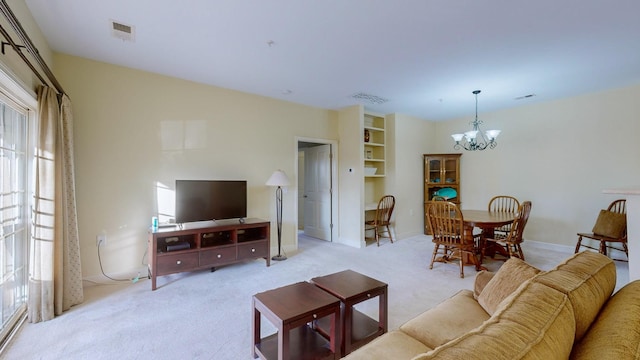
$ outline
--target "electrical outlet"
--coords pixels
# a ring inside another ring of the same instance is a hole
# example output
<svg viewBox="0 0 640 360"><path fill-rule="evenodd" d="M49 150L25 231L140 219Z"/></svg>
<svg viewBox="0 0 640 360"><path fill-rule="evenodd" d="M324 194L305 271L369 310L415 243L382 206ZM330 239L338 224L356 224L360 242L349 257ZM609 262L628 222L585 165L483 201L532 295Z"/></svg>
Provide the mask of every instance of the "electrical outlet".
<svg viewBox="0 0 640 360"><path fill-rule="evenodd" d="M96 245L99 246L106 246L107 242L107 238L106 234L101 234L96 236Z"/></svg>

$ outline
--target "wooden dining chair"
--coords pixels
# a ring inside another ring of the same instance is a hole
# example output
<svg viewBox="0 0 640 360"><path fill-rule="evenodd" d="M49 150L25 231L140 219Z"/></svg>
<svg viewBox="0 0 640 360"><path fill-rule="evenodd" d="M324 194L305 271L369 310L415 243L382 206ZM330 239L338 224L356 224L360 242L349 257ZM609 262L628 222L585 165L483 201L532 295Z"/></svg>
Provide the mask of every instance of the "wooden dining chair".
<svg viewBox="0 0 640 360"><path fill-rule="evenodd" d="M520 206L520 202L516 198L512 196L503 195L499 195L493 197L489 202L488 207L488 211L493 212L499 212L516 214ZM494 232L506 236L510 233L511 223L494 229Z"/></svg>
<svg viewBox="0 0 640 360"><path fill-rule="evenodd" d="M380 237L388 237L393 244L393 236L390 228L391 224L391 218L395 205L395 197L391 195L384 195L379 201L376 209L375 218L371 220L365 221L365 231L373 231L375 240L378 247L380 244Z"/></svg>
<svg viewBox="0 0 640 360"><path fill-rule="evenodd" d="M483 261L487 247L492 245L501 246L509 257L517 257L525 261L525 257L521 245L523 241L523 233L530 214L532 205L531 201L524 201L519 207L517 211L517 215L514 220L510 225L509 233L506 235L496 232L493 237L489 238L483 237L483 243L481 246L481 251L480 262Z"/></svg>
<svg viewBox="0 0 640 360"><path fill-rule="evenodd" d="M575 253L579 252L581 247L585 247L590 249L597 250L602 254L608 256L608 249L617 250L626 253L627 260L621 259L613 259L621 261L628 261L627 232L626 229L626 199L619 199L612 202L606 210L601 210L591 233L577 233L578 237L578 241L575 249ZM583 238L587 238L595 240L599 242L598 248L582 243Z"/></svg>
<svg viewBox="0 0 640 360"><path fill-rule="evenodd" d="M458 260L460 269L460 277L464 279L464 256L476 259L475 247L473 242L468 243L464 241L464 222L462 213L456 204L448 201L430 201L427 206L426 214L432 231L433 237L434 248L429 269L433 269L433 265L435 261L448 262ZM478 264L477 260L472 262Z"/></svg>

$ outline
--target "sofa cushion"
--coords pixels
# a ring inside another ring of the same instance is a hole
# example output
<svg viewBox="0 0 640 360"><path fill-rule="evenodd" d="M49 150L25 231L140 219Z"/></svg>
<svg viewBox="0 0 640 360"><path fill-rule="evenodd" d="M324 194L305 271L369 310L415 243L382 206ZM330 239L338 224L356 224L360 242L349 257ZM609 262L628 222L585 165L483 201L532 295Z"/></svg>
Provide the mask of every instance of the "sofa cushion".
<svg viewBox="0 0 640 360"><path fill-rule="evenodd" d="M640 358L640 322L640 279L626 285L615 294L605 305L581 341L574 346L570 359L591 360L610 359L623 360Z"/></svg>
<svg viewBox="0 0 640 360"><path fill-rule="evenodd" d="M532 280L551 287L568 295L573 307L576 320L575 341L579 341L583 336L597 315L603 305L610 297L615 287L616 279L616 270L615 265L611 259L601 254L588 251L584 251L569 258L548 272L541 273Z"/></svg>
<svg viewBox="0 0 640 360"><path fill-rule="evenodd" d="M387 333L353 352L344 358L345 360L372 359L385 359L408 360L419 354L432 350L430 348L400 331L396 330Z"/></svg>
<svg viewBox="0 0 640 360"><path fill-rule="evenodd" d="M431 348L434 348L460 336L469 331L479 326L490 317L483 309L473 297L473 292L469 290L462 290L451 297L407 322L400 327L400 330L412 337L420 341Z"/></svg>
<svg viewBox="0 0 640 360"><path fill-rule="evenodd" d="M500 303L518 288L524 282L530 279L541 271L518 258L511 258L506 261L486 285L477 297L477 301L489 315L493 314Z"/></svg>
<svg viewBox="0 0 640 360"><path fill-rule="evenodd" d="M482 270L476 274L474 281L474 298L477 299L480 294L489 281L495 276L495 272L491 272L486 270Z"/></svg>
<svg viewBox="0 0 640 360"><path fill-rule="evenodd" d="M500 305L493 316L479 327L427 353L416 356L413 360L442 359L485 359L489 360L538 359L567 359L570 354L573 343L573 334L575 327L573 311L566 295L549 287L530 281L526 281Z"/></svg>

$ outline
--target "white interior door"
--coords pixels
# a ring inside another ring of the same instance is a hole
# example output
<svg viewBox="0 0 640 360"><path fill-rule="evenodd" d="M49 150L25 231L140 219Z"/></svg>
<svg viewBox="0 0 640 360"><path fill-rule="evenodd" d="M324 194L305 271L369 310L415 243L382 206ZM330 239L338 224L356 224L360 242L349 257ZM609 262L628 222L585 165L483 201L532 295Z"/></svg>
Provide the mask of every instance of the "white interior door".
<svg viewBox="0 0 640 360"><path fill-rule="evenodd" d="M304 230L304 219L305 195L305 175L304 162L305 150L299 150L298 153L298 194L297 198L298 208L298 230Z"/></svg>
<svg viewBox="0 0 640 360"><path fill-rule="evenodd" d="M305 164L304 189L304 231L305 235L324 240L331 241L331 150L331 146L327 144L308 148L305 149L304 164Z"/></svg>

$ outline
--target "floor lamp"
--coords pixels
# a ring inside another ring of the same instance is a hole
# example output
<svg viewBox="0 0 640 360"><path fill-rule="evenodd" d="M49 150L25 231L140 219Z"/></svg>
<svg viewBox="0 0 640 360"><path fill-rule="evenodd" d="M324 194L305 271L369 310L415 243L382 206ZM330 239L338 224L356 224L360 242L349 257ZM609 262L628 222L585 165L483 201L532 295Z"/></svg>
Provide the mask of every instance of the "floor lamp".
<svg viewBox="0 0 640 360"><path fill-rule="evenodd" d="M285 173L281 170L276 170L267 181L266 184L268 186L277 186L276 193L277 228L278 248L278 255L272 257L272 260L280 261L288 259L286 256L281 254L281 245L282 223L282 206L283 192L282 187L291 185L289 179Z"/></svg>

